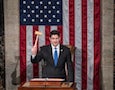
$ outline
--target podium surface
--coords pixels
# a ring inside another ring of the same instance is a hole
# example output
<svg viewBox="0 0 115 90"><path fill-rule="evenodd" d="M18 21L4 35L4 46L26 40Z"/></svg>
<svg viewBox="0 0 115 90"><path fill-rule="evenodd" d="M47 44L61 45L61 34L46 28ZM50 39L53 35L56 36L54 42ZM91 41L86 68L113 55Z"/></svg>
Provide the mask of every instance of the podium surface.
<svg viewBox="0 0 115 90"><path fill-rule="evenodd" d="M78 90L76 88L76 84L72 82L67 82L53 81L35 81L31 80L33 81L26 82L18 87L18 90Z"/></svg>

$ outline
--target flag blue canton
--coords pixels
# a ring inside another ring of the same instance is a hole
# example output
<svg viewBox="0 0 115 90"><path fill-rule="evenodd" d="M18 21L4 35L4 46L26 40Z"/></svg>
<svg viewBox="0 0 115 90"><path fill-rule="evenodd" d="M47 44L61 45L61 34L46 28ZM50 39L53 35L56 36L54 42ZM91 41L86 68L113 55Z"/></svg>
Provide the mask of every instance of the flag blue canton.
<svg viewBox="0 0 115 90"><path fill-rule="evenodd" d="M20 24L23 25L62 25L62 0L20 0Z"/></svg>

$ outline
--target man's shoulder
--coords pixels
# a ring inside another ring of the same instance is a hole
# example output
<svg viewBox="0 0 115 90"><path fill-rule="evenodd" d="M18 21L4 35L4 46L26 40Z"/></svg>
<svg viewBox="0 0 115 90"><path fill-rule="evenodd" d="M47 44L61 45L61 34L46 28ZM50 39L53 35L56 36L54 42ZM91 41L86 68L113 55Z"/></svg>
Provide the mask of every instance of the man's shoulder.
<svg viewBox="0 0 115 90"><path fill-rule="evenodd" d="M61 45L60 44L61 48L66 49L70 49L66 46L68 45Z"/></svg>
<svg viewBox="0 0 115 90"><path fill-rule="evenodd" d="M44 45L39 48L45 49L50 47L50 45Z"/></svg>

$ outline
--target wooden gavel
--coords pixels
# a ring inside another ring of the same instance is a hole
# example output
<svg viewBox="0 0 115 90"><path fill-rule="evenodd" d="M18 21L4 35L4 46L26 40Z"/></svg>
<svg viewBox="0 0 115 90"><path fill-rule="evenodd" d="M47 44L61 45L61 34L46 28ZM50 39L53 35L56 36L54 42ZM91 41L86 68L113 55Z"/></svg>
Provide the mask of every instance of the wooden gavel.
<svg viewBox="0 0 115 90"><path fill-rule="evenodd" d="M36 38L34 46L37 46L38 38L41 34L42 36L42 33L38 31L35 31L35 35L37 35Z"/></svg>

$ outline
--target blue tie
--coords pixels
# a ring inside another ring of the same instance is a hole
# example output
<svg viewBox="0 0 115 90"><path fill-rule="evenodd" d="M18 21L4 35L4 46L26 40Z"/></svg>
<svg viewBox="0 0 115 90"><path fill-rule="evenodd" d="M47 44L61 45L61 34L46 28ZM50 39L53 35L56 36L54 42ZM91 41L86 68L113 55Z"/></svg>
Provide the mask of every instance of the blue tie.
<svg viewBox="0 0 115 90"><path fill-rule="evenodd" d="M55 67L57 65L58 57L57 48L55 48L54 55L54 59Z"/></svg>

